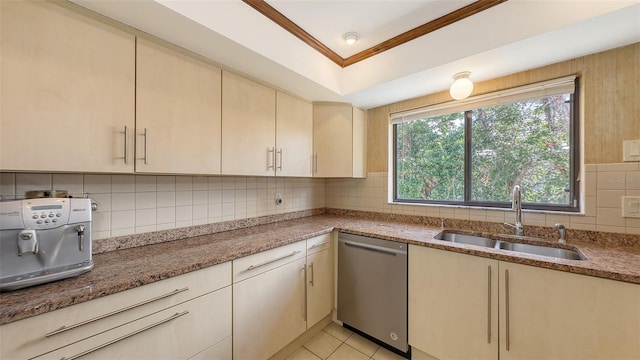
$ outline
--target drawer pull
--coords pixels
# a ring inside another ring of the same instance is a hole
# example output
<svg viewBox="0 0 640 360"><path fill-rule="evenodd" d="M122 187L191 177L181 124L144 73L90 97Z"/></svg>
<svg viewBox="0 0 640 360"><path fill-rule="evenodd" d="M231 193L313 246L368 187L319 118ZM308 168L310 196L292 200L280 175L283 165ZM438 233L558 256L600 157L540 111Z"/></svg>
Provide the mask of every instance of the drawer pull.
<svg viewBox="0 0 640 360"><path fill-rule="evenodd" d="M492 267L488 265L488 301L487 326L487 341L490 345L491 343L491 292L491 286L492 288L491 279L491 273Z"/></svg>
<svg viewBox="0 0 640 360"><path fill-rule="evenodd" d="M96 351L138 334L155 327L164 324L189 313L189 311L188 310L175 314L165 319L152 324L142 328L130 333L117 338L95 347L70 357L64 357L60 360L73 360L89 354Z"/></svg>
<svg viewBox="0 0 640 360"><path fill-rule="evenodd" d="M329 240L325 240L325 241L318 243L313 244L310 248L311 249L325 245L329 243Z"/></svg>
<svg viewBox="0 0 640 360"><path fill-rule="evenodd" d="M133 305L116 310L109 313L98 316L94 318L90 319L68 326L64 325L58 329L51 332L44 336L49 337L81 326L112 316L152 302L172 296L190 289L186 287L181 289L177 289L169 293L152 298Z"/></svg>
<svg viewBox="0 0 640 360"><path fill-rule="evenodd" d="M286 255L281 256L277 258L266 261L265 262L254 265L250 265L247 269L248 270L246 271L255 269L272 263L281 260L295 255L302 252L298 250Z"/></svg>

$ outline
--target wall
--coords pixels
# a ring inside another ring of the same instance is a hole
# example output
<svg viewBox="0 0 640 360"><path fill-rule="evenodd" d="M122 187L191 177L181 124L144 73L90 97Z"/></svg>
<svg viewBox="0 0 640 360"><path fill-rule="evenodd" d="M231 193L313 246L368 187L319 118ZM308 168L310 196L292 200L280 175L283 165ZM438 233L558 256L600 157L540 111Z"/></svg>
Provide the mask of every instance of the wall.
<svg viewBox="0 0 640 360"><path fill-rule="evenodd" d="M624 140L640 139L640 61L640 42L631 45L546 66L475 84L473 96L522 85L575 74L581 77L580 91L583 163L585 164L583 176L585 215L546 214L541 212L524 212L524 225L552 226L556 223L562 223L569 228L621 233L640 234L640 219L622 218L621 213L621 196L640 196L640 162L619 164L622 160L622 144ZM388 149L388 121L389 113L450 101L448 90L368 110L368 179L326 180L326 207L347 209L497 222L513 222L513 212L509 211L416 205L387 204Z"/></svg>
<svg viewBox="0 0 640 360"><path fill-rule="evenodd" d="M640 42L631 45L554 64L475 84L472 96L574 74L581 77L581 111L584 136L584 164L618 163L622 161L622 141L640 139L640 85ZM444 91L368 110L368 147L373 150L368 152L368 172L387 171L388 136L388 113L445 102L451 101L448 91Z"/></svg>
<svg viewBox="0 0 640 360"><path fill-rule="evenodd" d="M48 189L68 190L72 196L81 196L86 193L100 206L93 216L93 237L97 239L218 222L320 208L324 208L325 190L325 179L215 176L163 176L72 174L0 173L0 194L4 200L23 196L25 191ZM283 204L275 206L275 191L282 193Z"/></svg>

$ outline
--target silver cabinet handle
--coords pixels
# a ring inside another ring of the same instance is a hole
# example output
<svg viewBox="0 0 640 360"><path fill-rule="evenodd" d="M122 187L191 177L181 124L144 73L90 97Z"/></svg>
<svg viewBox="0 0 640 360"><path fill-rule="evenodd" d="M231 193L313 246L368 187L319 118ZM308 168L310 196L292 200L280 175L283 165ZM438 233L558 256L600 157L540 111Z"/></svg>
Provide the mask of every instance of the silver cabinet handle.
<svg viewBox="0 0 640 360"><path fill-rule="evenodd" d="M145 165L149 164L149 159L148 144L149 132L147 128L144 128L144 156L143 160Z"/></svg>
<svg viewBox="0 0 640 360"><path fill-rule="evenodd" d="M177 313L165 319L152 324L127 334L90 349L67 358L67 357L60 358L62 360L73 360L89 354L96 351L111 345L128 338L143 332L160 325L164 324L189 313L189 311L188 310L181 312Z"/></svg>
<svg viewBox="0 0 640 360"><path fill-rule="evenodd" d="M307 308L306 308L308 297L307 299L308 295L306 289L306 281L307 273L305 265L303 265L301 269L301 271L304 271L303 285L305 285L304 300L302 305L303 311L302 315L303 319L303 321L307 322Z"/></svg>
<svg viewBox="0 0 640 360"><path fill-rule="evenodd" d="M310 283L313 288L314 284L314 265L312 262L309 266L309 267L311 271L311 278Z"/></svg>
<svg viewBox="0 0 640 360"><path fill-rule="evenodd" d="M251 265L244 271L246 271L258 268L259 267L264 266L283 259L293 256L301 252L302 251L296 250L298 251L293 251L292 253L278 257L274 259L268 260L259 264Z"/></svg>
<svg viewBox="0 0 640 360"><path fill-rule="evenodd" d="M325 241L318 243L313 244L309 249L313 249L313 248L322 246L329 243L329 240L325 240Z"/></svg>
<svg viewBox="0 0 640 360"><path fill-rule="evenodd" d="M115 315L152 302L172 296L190 289L187 287L181 289L177 289L173 291L141 302L136 304L132 305L98 316L91 319L87 320L68 326L64 325L58 329L49 333L44 336L49 337L57 334L92 323L99 320Z"/></svg>
<svg viewBox="0 0 640 360"><path fill-rule="evenodd" d="M352 247L359 248L372 251L388 254L396 256L398 254L406 254L406 252L386 248L373 245L359 243L355 243L347 241L344 241L345 245Z"/></svg>
<svg viewBox="0 0 640 360"><path fill-rule="evenodd" d="M267 149L267 170L271 169L275 169L275 148L273 147Z"/></svg>
<svg viewBox="0 0 640 360"><path fill-rule="evenodd" d="M124 128L124 163L125 165L128 164L128 158L129 138L129 130L128 126L125 125Z"/></svg>
<svg viewBox="0 0 640 360"><path fill-rule="evenodd" d="M277 167L278 170L282 171L283 161L283 150L281 147L277 152L279 159L279 165Z"/></svg>
<svg viewBox="0 0 640 360"><path fill-rule="evenodd" d="M314 163L313 172L317 174L318 172L318 155L317 152L314 156Z"/></svg>
<svg viewBox="0 0 640 360"><path fill-rule="evenodd" d="M509 274L508 269L505 269L505 308L506 330L506 351L510 351L510 325L509 312L510 314L509 308L510 304L509 303Z"/></svg>
<svg viewBox="0 0 640 360"><path fill-rule="evenodd" d="M488 306L487 311L488 309L487 316L487 336L488 336L487 340L490 345L491 343L491 291L492 286L491 281L491 270L492 270L491 266L488 266Z"/></svg>

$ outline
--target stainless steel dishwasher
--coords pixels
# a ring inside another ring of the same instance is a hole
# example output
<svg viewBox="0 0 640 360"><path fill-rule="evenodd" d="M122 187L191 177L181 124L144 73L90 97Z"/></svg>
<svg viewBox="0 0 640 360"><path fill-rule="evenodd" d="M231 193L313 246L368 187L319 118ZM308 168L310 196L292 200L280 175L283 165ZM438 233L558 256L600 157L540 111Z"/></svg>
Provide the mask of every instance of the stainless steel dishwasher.
<svg viewBox="0 0 640 360"><path fill-rule="evenodd" d="M337 318L346 325L389 345L403 353L407 353L409 349L407 339L407 245L402 243L356 235L340 232L338 236L338 299Z"/></svg>

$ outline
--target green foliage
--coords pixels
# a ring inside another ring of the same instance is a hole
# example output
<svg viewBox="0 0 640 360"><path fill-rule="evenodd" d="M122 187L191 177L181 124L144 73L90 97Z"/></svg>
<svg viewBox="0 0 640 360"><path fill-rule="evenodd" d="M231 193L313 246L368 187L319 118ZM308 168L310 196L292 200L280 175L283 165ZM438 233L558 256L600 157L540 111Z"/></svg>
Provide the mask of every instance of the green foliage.
<svg viewBox="0 0 640 360"><path fill-rule="evenodd" d="M567 94L498 105L470 111L437 116L396 125L396 141L397 197L401 199L440 201L464 201L464 128L465 115L471 123L471 198L466 201L479 202L509 202L511 190L515 184L520 184L523 191L523 203L570 205L571 201L568 189L570 185L570 112Z"/></svg>

